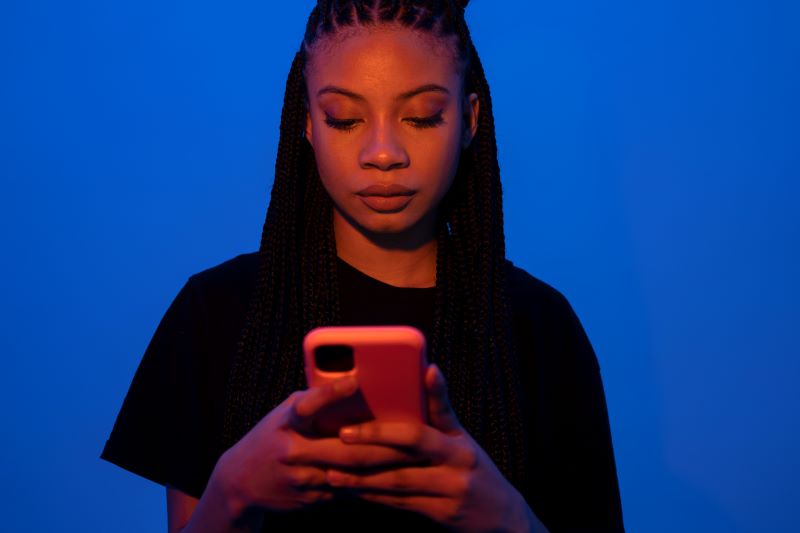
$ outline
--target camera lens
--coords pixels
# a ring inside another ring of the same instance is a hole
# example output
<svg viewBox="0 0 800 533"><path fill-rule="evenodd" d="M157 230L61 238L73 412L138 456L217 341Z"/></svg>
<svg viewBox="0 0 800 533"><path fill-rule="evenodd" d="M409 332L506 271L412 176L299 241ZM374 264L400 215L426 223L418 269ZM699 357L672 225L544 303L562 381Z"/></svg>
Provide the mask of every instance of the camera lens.
<svg viewBox="0 0 800 533"><path fill-rule="evenodd" d="M317 368L322 371L329 372L346 372L354 369L353 347L345 345L327 345L316 348L315 353L315 359Z"/></svg>

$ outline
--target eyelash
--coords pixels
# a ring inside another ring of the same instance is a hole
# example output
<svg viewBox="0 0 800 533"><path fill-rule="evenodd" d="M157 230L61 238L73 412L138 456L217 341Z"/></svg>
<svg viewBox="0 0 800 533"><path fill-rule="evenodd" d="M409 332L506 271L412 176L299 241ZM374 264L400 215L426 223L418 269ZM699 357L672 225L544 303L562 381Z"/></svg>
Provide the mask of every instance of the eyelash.
<svg viewBox="0 0 800 533"><path fill-rule="evenodd" d="M439 111L438 113L428 117L413 117L405 119L412 123L412 126L418 129L424 129L438 126L444 122L442 115L443 111ZM359 119L336 119L326 114L325 122L328 126L341 131L348 132L352 131L355 127Z"/></svg>

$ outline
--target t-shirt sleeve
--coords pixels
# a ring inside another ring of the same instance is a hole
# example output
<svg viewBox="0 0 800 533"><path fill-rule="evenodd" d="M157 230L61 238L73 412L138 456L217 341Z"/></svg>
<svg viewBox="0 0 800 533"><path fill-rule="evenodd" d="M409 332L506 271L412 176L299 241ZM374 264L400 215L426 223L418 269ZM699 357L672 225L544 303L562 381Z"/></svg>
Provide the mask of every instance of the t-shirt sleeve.
<svg viewBox="0 0 800 533"><path fill-rule="evenodd" d="M567 371L564 384L567 394L564 407L569 415L563 419L563 434L567 439L568 455L564 456L563 475L568 484L566 490L569 500L575 503L574 514L571 519L572 525L564 531L624 532L617 474L604 389L596 355L583 327L571 306L567 303L566 320L565 360Z"/></svg>
<svg viewBox="0 0 800 533"><path fill-rule="evenodd" d="M557 290L520 269L511 268L511 294L514 311L514 329L519 351L526 411L530 430L528 461L531 471L523 492L531 508L552 533L624 532L620 495L605 396L598 359L581 323L567 299Z"/></svg>
<svg viewBox="0 0 800 533"><path fill-rule="evenodd" d="M210 367L205 339L207 311L196 276L191 276L179 291L161 320L139 364L109 437L100 457L129 471L160 484L173 486L194 497L200 498L216 462L215 431L213 426Z"/></svg>

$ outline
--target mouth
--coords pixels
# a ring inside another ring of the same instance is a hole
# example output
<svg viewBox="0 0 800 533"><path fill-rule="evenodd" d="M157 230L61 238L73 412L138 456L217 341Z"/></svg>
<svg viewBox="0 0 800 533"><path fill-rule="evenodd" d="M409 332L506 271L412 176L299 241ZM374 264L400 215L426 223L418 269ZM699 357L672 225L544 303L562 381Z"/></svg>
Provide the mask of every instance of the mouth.
<svg viewBox="0 0 800 533"><path fill-rule="evenodd" d="M390 185L372 185L355 193L367 207L376 212L386 214L396 213L402 211L412 200L416 191L398 184Z"/></svg>
<svg viewBox="0 0 800 533"><path fill-rule="evenodd" d="M356 194L363 197L382 197L405 196L412 196L416 191L399 184L383 185L374 184L359 191Z"/></svg>

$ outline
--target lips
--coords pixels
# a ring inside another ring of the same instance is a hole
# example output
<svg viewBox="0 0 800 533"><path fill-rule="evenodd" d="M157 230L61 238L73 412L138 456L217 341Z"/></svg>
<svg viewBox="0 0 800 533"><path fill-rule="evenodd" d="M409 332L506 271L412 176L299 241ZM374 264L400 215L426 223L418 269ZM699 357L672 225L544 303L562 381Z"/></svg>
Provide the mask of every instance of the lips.
<svg viewBox="0 0 800 533"><path fill-rule="evenodd" d="M401 211L411 202L416 191L398 184L393 184L389 185L372 185L361 190L356 193L365 205L374 211L381 213L395 213Z"/></svg>
<svg viewBox="0 0 800 533"><path fill-rule="evenodd" d="M413 190L399 184L381 185L375 184L358 191L356 194L360 196L378 196L382 197L399 196L408 196L413 195L416 191Z"/></svg>

